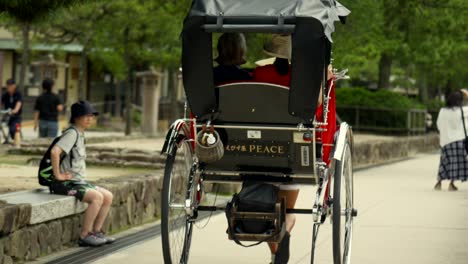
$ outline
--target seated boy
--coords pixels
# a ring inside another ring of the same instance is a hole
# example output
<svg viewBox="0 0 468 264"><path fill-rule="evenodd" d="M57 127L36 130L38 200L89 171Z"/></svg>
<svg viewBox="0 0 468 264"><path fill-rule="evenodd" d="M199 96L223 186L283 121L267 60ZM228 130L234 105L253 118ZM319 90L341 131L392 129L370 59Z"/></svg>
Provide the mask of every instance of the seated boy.
<svg viewBox="0 0 468 264"><path fill-rule="evenodd" d="M111 207L113 197L112 193L105 189L94 185L85 181L86 173L86 151L85 146L84 131L91 125L93 120L98 113L88 101L80 101L72 105L71 110L70 128L64 131L64 133L51 151L51 159L52 167L55 178L50 187L51 193L74 196L81 201L87 203L88 207L85 212L84 219L79 241L80 246L100 246L107 243L112 243L116 239L105 236L102 227ZM61 155L65 155L62 162L60 162Z"/></svg>

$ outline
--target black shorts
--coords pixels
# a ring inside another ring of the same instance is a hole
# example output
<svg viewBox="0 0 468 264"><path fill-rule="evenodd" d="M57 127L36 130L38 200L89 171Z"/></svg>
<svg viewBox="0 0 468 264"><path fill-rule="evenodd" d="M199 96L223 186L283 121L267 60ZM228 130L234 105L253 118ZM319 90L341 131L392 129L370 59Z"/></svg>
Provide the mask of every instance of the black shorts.
<svg viewBox="0 0 468 264"><path fill-rule="evenodd" d="M86 182L64 181L56 181L51 184L50 188L50 192L54 194L62 195L75 196L78 200L82 201L87 190L97 190L97 186L94 185Z"/></svg>

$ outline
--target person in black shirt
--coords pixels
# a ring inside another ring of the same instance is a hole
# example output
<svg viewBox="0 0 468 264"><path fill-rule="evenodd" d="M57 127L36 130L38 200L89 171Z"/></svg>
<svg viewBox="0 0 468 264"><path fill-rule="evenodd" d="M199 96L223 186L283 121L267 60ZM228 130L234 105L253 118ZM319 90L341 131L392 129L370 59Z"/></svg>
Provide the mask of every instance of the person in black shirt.
<svg viewBox="0 0 468 264"><path fill-rule="evenodd" d="M22 97L21 93L16 90L16 84L14 79L8 79L6 83L7 87L7 91L2 95L1 102L5 109L11 109L10 118L8 124L9 128L9 132L11 139L14 139L14 136L16 129L17 124L21 125L22 103ZM7 140L4 141L7 142Z"/></svg>
<svg viewBox="0 0 468 264"><path fill-rule="evenodd" d="M213 68L214 80L214 84L218 85L235 82L251 80L252 78L249 72L239 67L246 62L245 58L246 50L247 52L246 41L244 35L240 33L224 33L219 39L217 44L218 56L215 60L219 65Z"/></svg>
<svg viewBox="0 0 468 264"><path fill-rule="evenodd" d="M34 130L36 131L39 125L39 137L46 137L53 138L57 136L58 130L58 114L63 110L63 106L60 99L56 94L52 93L52 89L54 85L53 80L47 78L42 81L42 86L44 90L44 93L36 99L34 108L35 112L34 119Z"/></svg>

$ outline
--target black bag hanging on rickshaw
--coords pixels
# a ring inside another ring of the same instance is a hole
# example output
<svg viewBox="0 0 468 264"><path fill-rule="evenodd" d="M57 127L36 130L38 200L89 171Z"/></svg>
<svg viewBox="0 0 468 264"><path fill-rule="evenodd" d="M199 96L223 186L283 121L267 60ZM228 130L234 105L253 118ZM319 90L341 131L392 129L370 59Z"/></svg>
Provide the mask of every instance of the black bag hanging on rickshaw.
<svg viewBox="0 0 468 264"><path fill-rule="evenodd" d="M271 213L275 212L275 208L278 197L279 188L273 185L264 183L260 183L245 181L240 192L234 195L232 201L228 204L226 212L229 223L230 209L233 207L237 208L237 212L260 212ZM274 221L270 220L237 220L232 227L230 225L228 232L237 233L243 233L262 234L274 229Z"/></svg>

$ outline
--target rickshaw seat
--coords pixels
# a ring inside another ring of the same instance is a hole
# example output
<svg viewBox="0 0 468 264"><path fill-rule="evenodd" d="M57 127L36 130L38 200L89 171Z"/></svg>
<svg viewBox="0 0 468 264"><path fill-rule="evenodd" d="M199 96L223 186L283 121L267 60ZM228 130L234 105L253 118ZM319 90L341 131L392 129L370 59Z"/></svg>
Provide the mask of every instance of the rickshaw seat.
<svg viewBox="0 0 468 264"><path fill-rule="evenodd" d="M267 83L251 82L239 82L237 83L225 84L217 87L218 107L220 113L217 120L224 123L240 123L263 124L269 124L296 125L302 122L302 119L290 115L288 110L289 94L289 87Z"/></svg>
<svg viewBox="0 0 468 264"><path fill-rule="evenodd" d="M233 171L250 173L256 172L295 174L301 174L314 175L314 160L312 143L303 141L304 132L280 129L284 127L295 127L304 121L300 118L290 115L288 110L289 94L289 87L266 83L250 82L224 84L217 87L217 93L219 114L213 123L224 145L224 155L222 159L213 163L206 164L205 171ZM227 125L251 127L257 128L239 128L233 127L223 128L218 125ZM321 158L321 146L318 142L316 157ZM262 126L269 127L278 127L278 129L262 129ZM311 181L311 175L307 181Z"/></svg>

